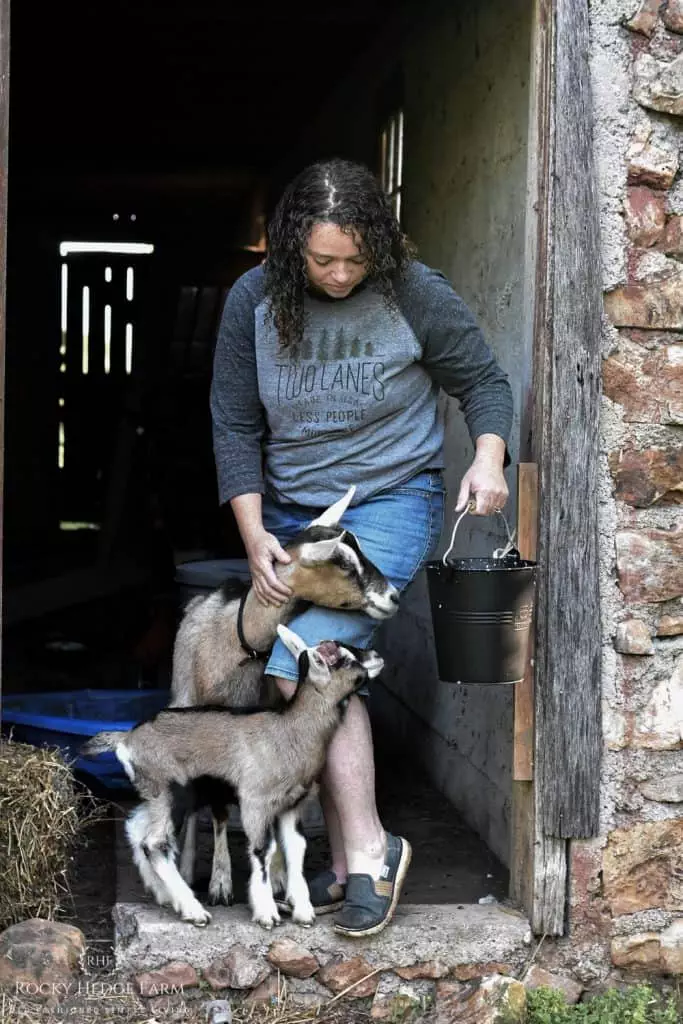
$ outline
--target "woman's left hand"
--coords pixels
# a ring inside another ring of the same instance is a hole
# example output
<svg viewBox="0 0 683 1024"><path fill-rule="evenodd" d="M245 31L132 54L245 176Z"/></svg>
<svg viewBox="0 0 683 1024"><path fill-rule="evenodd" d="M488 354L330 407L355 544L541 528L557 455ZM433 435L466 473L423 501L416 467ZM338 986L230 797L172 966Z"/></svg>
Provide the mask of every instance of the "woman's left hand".
<svg viewBox="0 0 683 1024"><path fill-rule="evenodd" d="M503 457L499 450L489 450L490 446L483 444L477 447L477 453L470 467L462 479L455 511L463 511L470 500L474 500L476 507L471 511L478 515L488 515L503 509L509 496L509 492L502 468ZM496 444L493 449L499 449Z"/></svg>

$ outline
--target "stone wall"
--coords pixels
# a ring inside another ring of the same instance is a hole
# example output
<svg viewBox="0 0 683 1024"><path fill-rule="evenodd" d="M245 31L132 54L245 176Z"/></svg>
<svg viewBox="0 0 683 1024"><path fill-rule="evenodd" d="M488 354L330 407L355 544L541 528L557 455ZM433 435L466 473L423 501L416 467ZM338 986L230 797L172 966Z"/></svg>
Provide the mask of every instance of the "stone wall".
<svg viewBox="0 0 683 1024"><path fill-rule="evenodd" d="M603 654L604 746L600 840L572 843L571 922L573 934L610 942L614 965L680 974L683 970L683 574L683 450L681 446L683 406L683 178L678 167L683 136L683 0L602 0L591 4L591 61L596 153L600 193L605 315L603 321L602 484L600 525Z"/></svg>

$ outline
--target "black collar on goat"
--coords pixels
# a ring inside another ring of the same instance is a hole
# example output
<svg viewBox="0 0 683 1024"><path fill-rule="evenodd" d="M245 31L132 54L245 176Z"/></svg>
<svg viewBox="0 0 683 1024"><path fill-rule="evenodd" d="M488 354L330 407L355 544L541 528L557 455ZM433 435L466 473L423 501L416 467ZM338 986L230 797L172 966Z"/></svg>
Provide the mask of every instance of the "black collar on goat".
<svg viewBox="0 0 683 1024"><path fill-rule="evenodd" d="M240 599L236 624L239 642L246 655L246 657L239 662L240 668L252 660L266 660L270 653L270 647L268 650L261 652L256 651L247 641L244 634L244 628L243 624L244 614L244 609L249 589L245 589Z"/></svg>

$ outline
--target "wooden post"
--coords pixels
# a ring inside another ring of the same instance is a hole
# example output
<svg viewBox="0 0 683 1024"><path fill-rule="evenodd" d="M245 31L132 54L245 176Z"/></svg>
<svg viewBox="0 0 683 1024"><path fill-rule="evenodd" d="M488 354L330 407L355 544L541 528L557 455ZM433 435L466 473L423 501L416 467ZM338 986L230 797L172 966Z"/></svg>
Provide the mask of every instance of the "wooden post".
<svg viewBox="0 0 683 1024"><path fill-rule="evenodd" d="M4 437L5 349L5 336L6 260L7 188L8 151L9 95L9 43L10 21L10 0L0 0L0 595L2 588L2 520L1 511L4 488ZM0 693L2 679L0 675Z"/></svg>
<svg viewBox="0 0 683 1024"><path fill-rule="evenodd" d="M514 706L513 781L530 781L533 777L534 713L533 634L530 640L524 679L515 685ZM522 558L532 560L536 559L538 513L537 466L532 463L520 463L518 467L517 526L518 549Z"/></svg>
<svg viewBox="0 0 683 1024"><path fill-rule="evenodd" d="M536 341L534 387L537 399L532 448L539 471L540 496L535 671L536 697L536 744L534 774L536 809L542 834L558 840L599 835L601 736L601 649L598 556L599 429L601 356L601 279L595 268L600 266L599 207L593 161L593 122L588 55L590 51L589 6L586 0L553 0L554 51L551 136L553 147L545 220L551 243L548 261L540 268L545 277L546 307Z"/></svg>

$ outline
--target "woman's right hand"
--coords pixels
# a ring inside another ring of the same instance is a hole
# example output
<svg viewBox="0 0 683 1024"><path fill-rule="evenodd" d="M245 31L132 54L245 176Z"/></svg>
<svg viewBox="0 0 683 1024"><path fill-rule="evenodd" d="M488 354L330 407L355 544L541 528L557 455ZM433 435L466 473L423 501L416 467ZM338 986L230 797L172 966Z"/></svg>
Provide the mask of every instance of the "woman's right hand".
<svg viewBox="0 0 683 1024"><path fill-rule="evenodd" d="M285 564L291 563L291 557L281 546L276 537L262 529L250 537L246 549L252 580L252 585L259 602L266 607L273 605L279 606L285 603L292 595L292 589L278 578L274 570L274 562Z"/></svg>

